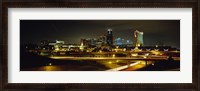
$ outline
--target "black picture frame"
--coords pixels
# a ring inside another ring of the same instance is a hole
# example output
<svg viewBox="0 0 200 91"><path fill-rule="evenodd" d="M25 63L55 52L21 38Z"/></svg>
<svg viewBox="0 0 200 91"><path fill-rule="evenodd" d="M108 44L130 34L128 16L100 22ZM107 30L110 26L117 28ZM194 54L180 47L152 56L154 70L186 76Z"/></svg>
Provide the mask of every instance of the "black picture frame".
<svg viewBox="0 0 200 91"><path fill-rule="evenodd" d="M198 36L199 32L199 28L198 26L200 22L199 19L200 2L197 0L142 0L131 0L133 1L127 0L123 1L119 0L96 0L92 1L88 0L84 1L74 0L76 1L70 0L65 1L61 0L54 1L40 0L35 0L37 1L32 0L28 1L20 0L5 0L1 2L1 30L2 34L1 45L1 70L0 75L1 73L1 89L3 90L16 89L39 89L43 90L47 88L50 89L63 89L67 90L72 89L81 89L92 90L102 89L107 90L112 89L125 90L123 89L132 90L147 91L151 90L158 91L162 90L165 91L171 90L169 91L198 91L200 90L200 86L199 84L200 80L199 75L200 71L198 70L199 66L199 54L198 56L199 48L199 41ZM34 83L8 83L8 36L8 8L63 8L61 7L71 8L75 7L82 8L105 8L103 7L112 8L192 8L192 36L193 34L192 41L192 55L193 57L192 62L193 60L192 67L193 71L192 72L192 82L191 84L187 83L188 84L182 83L164 83L160 84L150 83L132 83L134 84L126 83L102 83L104 84L96 83L86 83L82 84L78 83L69 83L63 84L61 83L57 84L51 83L47 84L41 83L38 84Z"/></svg>

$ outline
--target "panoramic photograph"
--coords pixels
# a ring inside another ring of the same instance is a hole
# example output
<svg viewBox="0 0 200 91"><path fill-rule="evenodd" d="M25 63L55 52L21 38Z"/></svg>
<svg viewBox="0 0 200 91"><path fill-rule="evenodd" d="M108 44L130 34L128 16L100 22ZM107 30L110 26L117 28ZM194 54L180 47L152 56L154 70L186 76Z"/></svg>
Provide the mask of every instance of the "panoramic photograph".
<svg viewBox="0 0 200 91"><path fill-rule="evenodd" d="M20 20L20 71L180 71L180 20Z"/></svg>

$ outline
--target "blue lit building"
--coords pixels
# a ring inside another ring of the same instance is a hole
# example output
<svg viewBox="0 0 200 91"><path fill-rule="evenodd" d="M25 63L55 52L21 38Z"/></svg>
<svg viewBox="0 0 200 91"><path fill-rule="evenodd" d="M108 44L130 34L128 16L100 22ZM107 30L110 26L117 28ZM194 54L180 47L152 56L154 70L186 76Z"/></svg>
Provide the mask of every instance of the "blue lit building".
<svg viewBox="0 0 200 91"><path fill-rule="evenodd" d="M118 46L123 45L130 45L134 43L130 40L126 40L122 38L119 37L115 39L114 42L115 45L120 45Z"/></svg>
<svg viewBox="0 0 200 91"><path fill-rule="evenodd" d="M123 43L122 42L122 38L116 38L115 41L115 45L122 45Z"/></svg>

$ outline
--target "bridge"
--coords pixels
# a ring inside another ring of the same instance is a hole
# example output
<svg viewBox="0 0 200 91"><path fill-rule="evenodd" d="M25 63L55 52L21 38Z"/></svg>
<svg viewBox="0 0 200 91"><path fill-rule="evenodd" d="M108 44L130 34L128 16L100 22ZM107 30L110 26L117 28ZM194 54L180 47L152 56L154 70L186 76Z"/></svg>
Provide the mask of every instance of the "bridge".
<svg viewBox="0 0 200 91"><path fill-rule="evenodd" d="M135 66L134 70L135 69L137 68L137 69L145 67L150 63L152 64L153 63L157 61L164 62L170 61L169 60L168 56L144 56L128 57L77 57L61 56L52 56L49 58L62 60L64 61L71 60L75 60L90 61L96 61L103 62L107 61L109 62L117 60L120 60L126 63L127 64L119 67L118 67L107 70L108 71L116 71L128 69L129 67L133 67ZM178 61L176 62L180 61L180 57L172 57L173 59L173 61ZM137 67L136 65L141 65ZM109 65L111 65L110 63Z"/></svg>
<svg viewBox="0 0 200 91"><path fill-rule="evenodd" d="M167 61L168 60L168 56L156 56L158 57L154 56L142 57L75 57L61 56L51 56L50 58L54 59L65 60L83 60L94 61L98 61L113 60L133 60L137 61L137 60L152 61ZM176 61L180 61L180 57L172 57L174 61L175 60Z"/></svg>

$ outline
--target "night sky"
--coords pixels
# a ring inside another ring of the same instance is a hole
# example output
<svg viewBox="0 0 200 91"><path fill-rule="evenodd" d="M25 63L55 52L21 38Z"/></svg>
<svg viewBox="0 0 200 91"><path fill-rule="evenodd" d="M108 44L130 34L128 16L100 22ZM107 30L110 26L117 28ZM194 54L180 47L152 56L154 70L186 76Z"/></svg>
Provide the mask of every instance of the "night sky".
<svg viewBox="0 0 200 91"><path fill-rule="evenodd" d="M98 38L98 37L106 34L108 28L112 28L113 32L114 39L119 37L122 38L131 40L135 43L133 35L133 31L138 30L144 32L144 46L149 46L159 44L163 44L167 46L170 46L179 48L180 46L180 20L20 20L20 42L22 46L22 44L31 43L38 43L43 40L64 40L66 44L70 43L74 43L79 44L81 38Z"/></svg>

